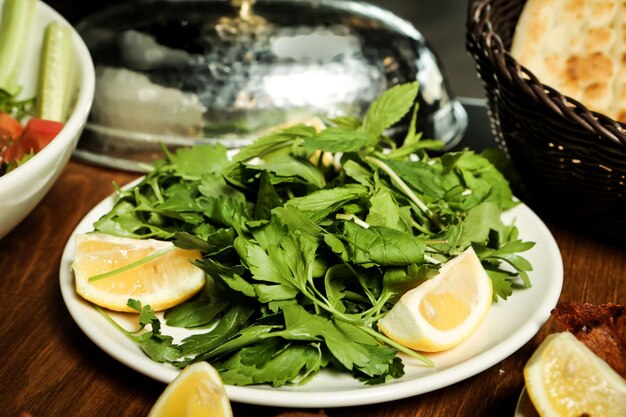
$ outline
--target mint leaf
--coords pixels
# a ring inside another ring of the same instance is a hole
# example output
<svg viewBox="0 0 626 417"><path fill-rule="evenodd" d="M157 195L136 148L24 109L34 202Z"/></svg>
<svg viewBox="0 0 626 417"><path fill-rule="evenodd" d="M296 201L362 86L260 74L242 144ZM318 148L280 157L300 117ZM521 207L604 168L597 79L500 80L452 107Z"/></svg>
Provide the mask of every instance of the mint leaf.
<svg viewBox="0 0 626 417"><path fill-rule="evenodd" d="M424 239L407 233L385 227L375 226L366 229L350 222L343 222L343 234L339 236L346 246L347 257L351 262L361 265L371 265L398 266L414 264L423 262L425 244Z"/></svg>
<svg viewBox="0 0 626 417"><path fill-rule="evenodd" d="M367 189L361 186L353 185L349 185L342 187L337 187L316 191L302 197L291 198L285 205L294 207L298 209L306 215L313 223L318 223L332 213L336 212L343 206L351 202L367 196Z"/></svg>
<svg viewBox="0 0 626 417"><path fill-rule="evenodd" d="M436 164L429 164L419 161L412 161L385 159L384 162L397 173L399 177L409 185L412 189L421 194L427 196L431 199L443 199L447 190L446 186L442 180L440 167Z"/></svg>
<svg viewBox="0 0 626 417"><path fill-rule="evenodd" d="M325 152L349 152L356 151L362 148L376 144L376 136L373 141L372 137L364 133L340 129L341 128L328 128L323 130L316 135L304 141L302 146L307 149L318 150Z"/></svg>
<svg viewBox="0 0 626 417"><path fill-rule="evenodd" d="M303 125L297 125L292 127L274 132L270 134L258 139L251 144L241 149L233 158L233 162L241 162L250 160L254 158L261 158L270 156L276 153L287 150L293 145L295 141L312 136L316 133L315 129L311 127Z"/></svg>
<svg viewBox="0 0 626 417"><path fill-rule="evenodd" d="M401 208L388 190L381 189L371 196L370 201L370 207L369 212L365 220L366 223L372 226L382 226L391 229L395 229L404 232L409 232L412 230L410 225L406 224L401 213Z"/></svg>
<svg viewBox="0 0 626 417"><path fill-rule="evenodd" d="M287 156L280 156L259 167L267 172L273 173L277 177L285 177L274 182L278 182L286 180L293 181L299 179L317 188L323 188L325 184L325 180L322 172L320 172L317 168L307 161L301 161L300 159Z"/></svg>
<svg viewBox="0 0 626 417"><path fill-rule="evenodd" d="M375 101L370 106L364 118L360 131L374 138L378 138L385 130L393 125L405 116L412 107L418 92L418 82L412 82L412 83L397 85L387 90Z"/></svg>

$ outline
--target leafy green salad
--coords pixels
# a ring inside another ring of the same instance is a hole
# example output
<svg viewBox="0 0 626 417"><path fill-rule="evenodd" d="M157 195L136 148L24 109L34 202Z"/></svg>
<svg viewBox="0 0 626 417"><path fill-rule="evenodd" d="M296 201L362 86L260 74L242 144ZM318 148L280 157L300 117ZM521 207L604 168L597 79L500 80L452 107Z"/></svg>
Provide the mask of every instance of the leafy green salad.
<svg viewBox="0 0 626 417"><path fill-rule="evenodd" d="M301 124L271 133L229 157L222 146L202 145L169 152L140 183L128 189L118 189L115 207L95 223L95 231L118 236L170 240L179 248L200 250L203 257L193 263L207 273L206 287L194 298L164 312L166 325L194 329L194 334L178 342L163 332L160 318L148 306L129 299L129 306L139 311L140 332L121 330L153 360L183 367L195 361L208 361L219 371L226 385L270 384L274 386L305 383L327 366L350 373L370 385L404 375L400 351L431 366L430 360L378 333L376 324L407 290L414 288L436 274L440 265L472 245L493 283L494 303L511 295L516 283L529 288L530 263L518 254L534 246L519 239L517 227L502 223L501 214L517 204L505 178L488 158L468 150L429 156L440 143L422 139L415 129L417 82L393 87L372 104L362 120L346 117L331 120L322 131ZM406 136L400 143L386 136L384 131L405 117L411 120Z"/></svg>

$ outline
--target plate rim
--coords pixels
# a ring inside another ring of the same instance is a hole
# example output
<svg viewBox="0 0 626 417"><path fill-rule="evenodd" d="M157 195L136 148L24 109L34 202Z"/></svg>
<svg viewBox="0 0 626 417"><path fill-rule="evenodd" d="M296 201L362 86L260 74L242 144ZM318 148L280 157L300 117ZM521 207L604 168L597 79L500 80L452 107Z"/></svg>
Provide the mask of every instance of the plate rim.
<svg viewBox="0 0 626 417"><path fill-rule="evenodd" d="M525 203L521 203L507 213L520 210L536 227L535 231L543 237L542 244L546 244L545 253L554 254L548 260L550 268L554 273L550 278L550 283L543 299L539 306L521 327L490 348L482 351L466 360L441 371L408 380L372 386L365 386L361 389L313 391L282 390L264 386L238 386L226 385L226 392L231 401L255 405L308 408L329 408L375 404L402 399L441 389L476 375L510 356L532 338L549 318L551 310L557 303L561 293L563 282L563 261L556 241L543 221ZM73 276L70 271L70 265L73 258L74 238L77 234L93 230L93 217L103 215L108 208L112 207L115 194L113 193L101 201L84 216L72 232L62 253L59 272L60 286L64 303L75 323L88 338L111 357L133 370L158 381L168 383L180 372L171 365L154 362L137 350L137 355L128 358L126 349L118 344L108 345L108 337L102 337L87 318L80 313L85 304L75 292ZM139 178L126 186L131 186L143 178ZM427 385L423 383L424 378L429 378Z"/></svg>

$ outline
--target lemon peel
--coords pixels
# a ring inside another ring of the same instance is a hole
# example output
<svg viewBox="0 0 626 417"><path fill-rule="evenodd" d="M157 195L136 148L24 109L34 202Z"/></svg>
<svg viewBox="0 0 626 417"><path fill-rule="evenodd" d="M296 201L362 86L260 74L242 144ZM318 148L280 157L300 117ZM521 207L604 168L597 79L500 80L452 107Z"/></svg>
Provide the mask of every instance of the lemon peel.
<svg viewBox="0 0 626 417"><path fill-rule="evenodd" d="M492 303L493 288L491 280L482 266L472 247L442 265L437 275L419 286L405 293L384 318L378 322L378 328L391 339L405 346L418 351L431 352L443 351L459 344L472 334L483 321Z"/></svg>
<svg viewBox="0 0 626 417"><path fill-rule="evenodd" d="M177 249L173 243L151 239L140 239L124 238L98 233L91 233L77 236L72 268L74 272L76 289L78 294L97 305L114 311L136 312L126 305L130 298L139 300L143 305L149 304L154 311L164 310L185 301L199 291L205 283L205 274L201 269L193 265L190 260L201 258L200 251Z"/></svg>

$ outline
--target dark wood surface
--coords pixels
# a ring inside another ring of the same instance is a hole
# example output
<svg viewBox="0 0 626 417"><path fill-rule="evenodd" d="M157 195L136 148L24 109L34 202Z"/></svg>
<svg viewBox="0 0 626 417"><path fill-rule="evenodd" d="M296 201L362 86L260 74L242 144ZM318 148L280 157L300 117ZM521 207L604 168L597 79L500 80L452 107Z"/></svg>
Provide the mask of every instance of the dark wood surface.
<svg viewBox="0 0 626 417"><path fill-rule="evenodd" d="M70 316L62 300L59 287L59 267L62 251L72 231L85 214L112 191L112 181L122 185L134 179L138 175L88 165L72 160L46 197L23 222L0 242L0 416L18 416L21 411L28 411L36 417L71 416L145 416L165 386L127 368L96 347L79 329ZM522 368L532 352L546 335L555 329L550 320L537 335L515 354L474 377L434 392L402 400L377 405L323 410L330 417L357 416L371 417L446 416L511 416L523 383ZM561 300L596 303L625 301L626 275L626 250L620 246L585 236L567 228L547 222L560 247L564 263L565 277ZM274 416L291 410L234 404L234 417ZM317 414L322 410L308 410Z"/></svg>
<svg viewBox="0 0 626 417"><path fill-rule="evenodd" d="M18 416L25 410L36 417L111 416L146 416L152 405L164 388L162 384L131 370L110 357L89 340L72 320L63 303L59 287L59 267L62 251L72 231L85 214L112 191L112 181L122 185L136 178L136 174L102 168L71 161L47 196L23 222L0 242L0 416ZM304 411L334 417L354 416L373 417L512 416L523 383L522 368L532 352L549 332L557 329L550 320L533 339L507 359L469 379L431 393L377 405L334 409L292 410L233 404L234 417L274 416L291 411ZM596 303L611 302L626 303L626 249L619 245L583 235L570 228L545 220L561 249L565 274L561 300ZM477 97L482 95L470 58L465 53L463 43L465 3L457 0L385 1L374 1L414 22L439 52L456 94ZM73 2L65 0L50 0L52 5L74 22L96 7L90 2Z"/></svg>

